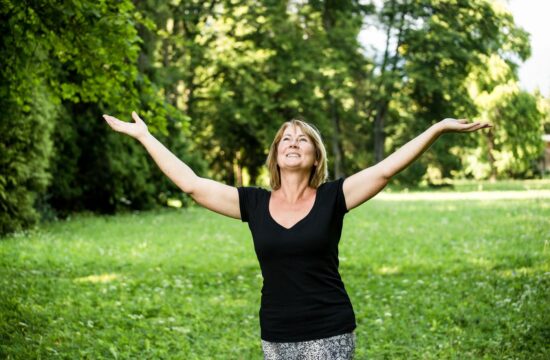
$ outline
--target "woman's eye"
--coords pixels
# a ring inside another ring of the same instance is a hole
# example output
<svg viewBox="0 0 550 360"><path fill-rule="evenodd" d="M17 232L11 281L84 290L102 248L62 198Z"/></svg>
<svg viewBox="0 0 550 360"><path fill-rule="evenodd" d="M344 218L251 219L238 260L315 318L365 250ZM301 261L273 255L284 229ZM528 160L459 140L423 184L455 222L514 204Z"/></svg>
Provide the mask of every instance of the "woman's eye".
<svg viewBox="0 0 550 360"><path fill-rule="evenodd" d="M300 141L304 141L307 142L307 139L305 138L301 138Z"/></svg>

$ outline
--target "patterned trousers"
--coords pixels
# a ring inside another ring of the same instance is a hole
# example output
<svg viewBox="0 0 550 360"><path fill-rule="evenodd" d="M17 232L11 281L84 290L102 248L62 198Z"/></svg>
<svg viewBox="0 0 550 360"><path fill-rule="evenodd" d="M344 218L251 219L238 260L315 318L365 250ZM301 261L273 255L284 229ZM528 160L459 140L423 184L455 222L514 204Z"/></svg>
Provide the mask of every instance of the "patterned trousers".
<svg viewBox="0 0 550 360"><path fill-rule="evenodd" d="M264 356L264 360L349 360L353 359L355 348L355 343L356 337L354 332L321 339L307 341L279 343L261 340Z"/></svg>

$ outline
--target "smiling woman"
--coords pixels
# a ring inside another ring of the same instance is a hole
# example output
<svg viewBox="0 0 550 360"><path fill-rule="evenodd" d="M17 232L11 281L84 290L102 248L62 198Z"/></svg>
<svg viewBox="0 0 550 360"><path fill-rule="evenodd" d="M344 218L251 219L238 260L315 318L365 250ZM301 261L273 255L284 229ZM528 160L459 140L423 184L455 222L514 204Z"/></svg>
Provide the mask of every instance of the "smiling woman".
<svg viewBox="0 0 550 360"><path fill-rule="evenodd" d="M319 132L311 124L298 120L292 120L283 124L276 134L270 148L266 163L269 171L270 179L270 185L273 190L278 190L281 186L281 175L279 162L281 162L284 172L288 165L285 160L293 157L301 160L295 166L299 167L302 163L302 169L312 169L307 171L310 177L310 186L316 188L326 179L328 175L326 150Z"/></svg>
<svg viewBox="0 0 550 360"><path fill-rule="evenodd" d="M278 131L270 148L267 164L270 174L271 191L255 187L234 187L199 177L149 133L145 124L134 111L134 123L127 123L107 115L103 117L114 130L130 135L141 142L164 173L199 204L218 213L247 222L252 234L256 254L262 271L263 281L260 315L261 343L265 359L352 359L355 351L355 332L356 324L354 310L339 273L338 249L345 213L365 202L383 189L391 177L406 167L425 151L444 132L469 132L491 126L486 123L469 123L465 120L445 119L434 125L384 160L349 177L328 181L326 151L319 132L310 124L297 119L284 123Z"/></svg>
<svg viewBox="0 0 550 360"><path fill-rule="evenodd" d="M347 211L342 191L342 180L327 182L327 166L326 151L319 133L314 127L303 121L293 120L283 124L277 133L271 146L267 161L272 191L249 187L238 187L242 220L248 222L253 236L255 249L264 279L260 317L262 345L266 359L287 359L299 357L310 359L352 359L355 347L355 335L353 331L356 326L354 311L338 271L338 247L344 215Z"/></svg>
<svg viewBox="0 0 550 360"><path fill-rule="evenodd" d="M270 185L273 190L270 194L269 200L269 214L271 219L284 228L289 228L305 218L312 210L316 197L316 190L327 178L327 166L326 151L319 133L311 125L299 120L293 120L283 124L277 133L271 146L266 163L270 174ZM296 200L288 202L289 196L284 190L291 188L291 182L300 180L309 178L308 185L301 197L302 201ZM281 181L286 181L282 187Z"/></svg>

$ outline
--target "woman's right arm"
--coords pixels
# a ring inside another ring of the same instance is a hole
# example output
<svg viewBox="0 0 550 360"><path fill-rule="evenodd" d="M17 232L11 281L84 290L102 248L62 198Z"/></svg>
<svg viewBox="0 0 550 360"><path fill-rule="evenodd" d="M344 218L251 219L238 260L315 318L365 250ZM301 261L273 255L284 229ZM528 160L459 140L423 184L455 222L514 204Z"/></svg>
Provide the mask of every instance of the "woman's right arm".
<svg viewBox="0 0 550 360"><path fill-rule="evenodd" d="M129 123L121 121L111 116L104 115L105 121L116 131L127 134L137 139L143 145L164 174L170 178L180 189L191 196L198 204L215 212L237 219L241 218L238 192L236 187L229 186L215 181L197 176L192 169L179 159L152 135L148 132L147 127L135 112L131 113L136 123Z"/></svg>

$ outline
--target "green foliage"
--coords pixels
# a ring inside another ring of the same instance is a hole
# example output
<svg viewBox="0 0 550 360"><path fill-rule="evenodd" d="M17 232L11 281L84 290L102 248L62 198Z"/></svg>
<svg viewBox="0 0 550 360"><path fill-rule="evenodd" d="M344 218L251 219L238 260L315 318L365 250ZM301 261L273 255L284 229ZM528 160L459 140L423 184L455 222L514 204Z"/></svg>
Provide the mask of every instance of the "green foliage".
<svg viewBox="0 0 550 360"><path fill-rule="evenodd" d="M374 95L373 116L385 116L384 126L389 130L387 134L392 145L391 152L438 120L448 117L473 118L485 110L476 106L475 97L470 96L468 77L477 78L487 86L493 86L517 78L515 59L527 59L530 50L527 33L515 25L511 14L495 2L487 1L420 1L414 2L394 0L386 2L379 12L379 19L390 38L380 70L379 82L382 88L378 95ZM426 170L430 167L437 168L444 178L457 173L465 159L460 157L464 149L472 149L478 146L478 142L470 136L447 136L430 148L430 153L418 160ZM487 58L497 58L505 64L507 71L496 80L493 67L484 65ZM427 176L420 171L406 171L399 178L415 184ZM530 160L521 158L523 168L532 166ZM531 117L529 121L536 127L537 117ZM484 80L491 77L489 84ZM532 141L529 147L536 147Z"/></svg>
<svg viewBox="0 0 550 360"><path fill-rule="evenodd" d="M0 241L0 284L3 290L0 300L0 357L5 358L114 358L261 359L258 311L262 281L248 227L243 223L192 206L182 211L140 212L115 216L75 216L69 220L51 223L36 231L13 235ZM340 270L358 319L356 359L401 359L502 358L543 359L548 357L548 325L549 253L544 241L550 209L547 199L483 200L410 200L404 195L400 201L374 199L347 214L340 249ZM477 191L478 182L460 185Z"/></svg>
<svg viewBox="0 0 550 360"><path fill-rule="evenodd" d="M497 161L498 173L506 173L511 177L519 177L528 178L534 176L533 172L534 168L533 164L544 150L544 144L541 139L542 131L541 121L543 114L538 111L537 104L537 99L532 95L524 91L518 91L513 93L503 96L493 108L489 108L489 112L493 115L492 117L500 127L496 129L497 135L501 139L495 140L495 145L494 152L502 154L507 152L513 154L507 160Z"/></svg>
<svg viewBox="0 0 550 360"><path fill-rule="evenodd" d="M46 2L20 2L4 1L1 10L1 32L8 35L3 36L0 45L2 64L0 72L0 95L3 110L0 120L2 130L2 184L0 234L32 225L37 219L35 200L43 194L52 176L48 169L52 153L51 135L62 98L72 102L93 101L102 104L112 103L121 108L133 103L124 100L131 99L133 77L137 73L127 61L137 56L136 33L131 21L131 1L119 2L115 8L103 3L73 1L65 2L62 8Z"/></svg>
<svg viewBox="0 0 550 360"><path fill-rule="evenodd" d="M544 130L543 122L545 109L541 98L521 90L515 78L512 67L500 57L494 56L482 58L482 62L470 75L468 80L470 95L474 100L480 114L479 119L494 124L494 129L481 138L476 149L481 149L488 154L489 166L482 170L479 164L475 165L468 160L465 173L477 178L484 177L514 177L531 178L535 176L536 162L544 151L544 144L541 138Z"/></svg>
<svg viewBox="0 0 550 360"><path fill-rule="evenodd" d="M194 3L184 2L177 3L145 2L139 5L146 17L156 24L155 30L141 28L142 37L147 39L144 71L149 71L157 83L162 84L166 98L191 118L190 129L200 151L209 163L210 177L232 184L238 183L236 169L246 168L254 183L266 158L266 151L275 131L283 122L297 116L313 122L327 135L334 130L330 114L338 112L342 123L340 131L346 127L343 123L354 116L351 108L354 74L359 79L365 59L360 53L356 38L361 25L362 7L355 1L287 5L283 3L249 4L224 1ZM152 68L145 65L155 61L163 67ZM330 145L334 138L327 136Z"/></svg>
<svg viewBox="0 0 550 360"><path fill-rule="evenodd" d="M537 95L536 93L538 103L538 107L543 116L542 125L543 123L543 130L544 134L550 134L550 98L544 98L539 92Z"/></svg>
<svg viewBox="0 0 550 360"><path fill-rule="evenodd" d="M391 181L392 185L403 186L413 186L418 184L419 180L423 177L427 170L427 166L421 162L415 162L401 172L394 176Z"/></svg>
<svg viewBox="0 0 550 360"><path fill-rule="evenodd" d="M165 205L169 199L179 199L188 202L179 189L170 182L154 164L141 144L134 139L123 137L107 128L103 122L97 120L97 114L101 112L97 107L82 104L68 105L64 108L72 110L72 114L66 114L58 123L59 127L54 134L57 152L53 161L52 172L59 180L51 183L46 193L47 202L51 205L56 216L63 218L76 211L90 210L105 213L114 213L119 211L152 209L160 204ZM202 163L196 156L190 155L185 136L180 127L172 126L170 121L168 128L169 135L157 134L158 138L171 148L173 152L198 170L202 170ZM79 144L78 149L73 144Z"/></svg>
<svg viewBox="0 0 550 360"><path fill-rule="evenodd" d="M0 5L2 39L0 43L0 95L3 112L0 119L5 134L0 142L2 171L0 182L1 232L28 227L37 220L37 209L45 219L68 216L72 211L91 210L110 213L128 209L148 209L174 198L190 201L160 172L136 142L108 130L100 116L106 112L126 120L134 109L145 119L152 133L200 174L231 184L241 184L245 173L257 184L276 128L293 117L312 122L321 130L328 149L331 177L348 176L380 160L438 120L447 117L483 118L496 124L491 140L475 135L449 135L434 144L428 152L393 180L403 186L458 176L482 178L489 176L531 177L540 146L540 127L546 112L543 100L515 90L500 91L517 80L517 61L526 59L530 53L528 34L514 24L511 14L496 1L415 1L394 0L367 5L357 0L328 1L246 2L229 0L195 1L166 1L162 0L103 2L68 0L61 6L45 1L4 1ZM376 26L388 35L386 48L373 55L363 50L356 39L364 26Z"/></svg>
<svg viewBox="0 0 550 360"><path fill-rule="evenodd" d="M21 230L35 225L39 219L39 215L35 209L34 205L37 195L44 191L50 181L51 176L48 170L52 153L52 143L49 137L56 114L56 107L48 101L44 86L32 87L19 86L20 95L26 95L21 99L22 105L16 103L16 99L0 97L0 106L3 110L0 123L0 133L2 137L0 144L0 234ZM5 76L2 71L0 78Z"/></svg>
<svg viewBox="0 0 550 360"><path fill-rule="evenodd" d="M64 217L73 211L86 209L107 212L125 208L141 209L150 208L159 202L159 186L166 194L166 181L150 182L160 177L150 167L148 156L138 145L107 130L101 117L101 113L128 114L130 109L141 110L153 133L167 133L166 120L180 123L178 130L171 133L183 143L187 133L186 118L179 114L158 95L157 87L144 75L138 75L137 59L140 49L136 23L147 23L128 0L111 4L103 2L75 1L64 2L62 7L42 1L24 3L7 1L2 4L2 33L10 35L2 37L0 48L2 58L0 94L2 99L2 164L0 233L21 229L36 223L39 210L44 218Z"/></svg>

